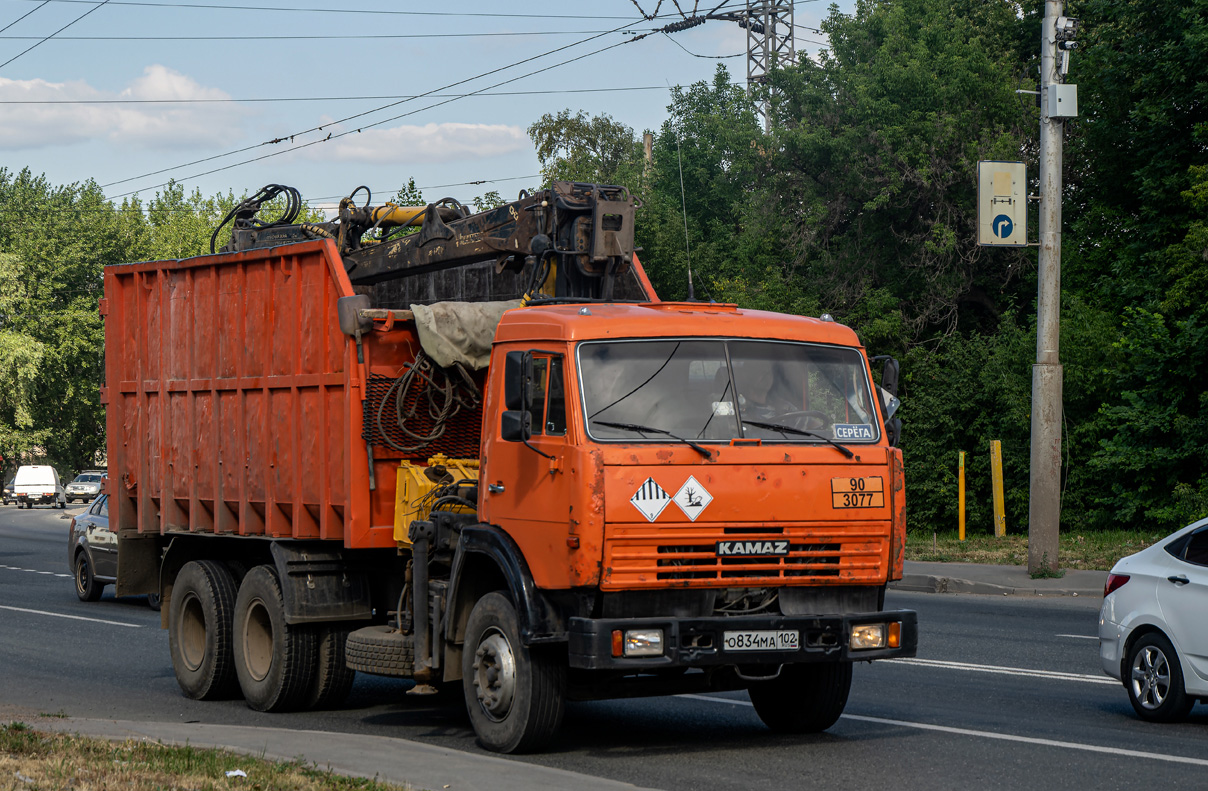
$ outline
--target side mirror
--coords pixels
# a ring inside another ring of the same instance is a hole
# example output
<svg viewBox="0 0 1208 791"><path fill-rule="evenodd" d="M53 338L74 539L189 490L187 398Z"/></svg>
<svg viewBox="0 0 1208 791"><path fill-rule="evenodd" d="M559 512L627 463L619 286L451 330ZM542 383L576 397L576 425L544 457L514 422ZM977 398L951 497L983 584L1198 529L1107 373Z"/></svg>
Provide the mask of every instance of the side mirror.
<svg viewBox="0 0 1208 791"><path fill-rule="evenodd" d="M506 353L504 375L504 397L506 410L517 410L528 413L531 406L531 384L533 376L532 355L528 352L516 351Z"/></svg>
<svg viewBox="0 0 1208 791"><path fill-rule="evenodd" d="M892 447L897 447L901 436L902 422L900 418L893 418L886 421L886 431L888 444Z"/></svg>
<svg viewBox="0 0 1208 791"><path fill-rule="evenodd" d="M889 355L878 356L873 358L873 362L880 361L884 362L880 386L892 396L897 396L899 383L900 365L899 361Z"/></svg>
<svg viewBox="0 0 1208 791"><path fill-rule="evenodd" d="M526 410L507 410L502 413L501 428L501 436L503 440L514 442L526 442L532 437L532 413Z"/></svg>

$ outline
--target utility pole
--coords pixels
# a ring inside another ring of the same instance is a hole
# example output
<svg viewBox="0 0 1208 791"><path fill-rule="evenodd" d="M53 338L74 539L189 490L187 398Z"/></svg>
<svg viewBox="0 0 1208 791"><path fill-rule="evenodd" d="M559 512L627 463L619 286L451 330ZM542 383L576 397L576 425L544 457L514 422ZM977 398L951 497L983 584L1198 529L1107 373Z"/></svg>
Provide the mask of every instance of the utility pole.
<svg viewBox="0 0 1208 791"><path fill-rule="evenodd" d="M747 31L747 87L750 92L755 86L764 84L773 67L795 63L793 0L748 0L745 11L710 12L705 18L727 20L736 22ZM769 104L765 102L757 108L763 119L766 132L771 130L771 114Z"/></svg>
<svg viewBox="0 0 1208 791"><path fill-rule="evenodd" d="M1058 558L1061 487L1062 397L1063 370L1059 358L1062 156L1064 119L1076 116L1076 86L1063 84L1071 50L1077 46L1073 39L1078 22L1062 16L1062 0L1046 0L1041 39L1040 196L1037 329L1037 352L1032 381L1029 525L1029 570L1032 574L1057 572Z"/></svg>

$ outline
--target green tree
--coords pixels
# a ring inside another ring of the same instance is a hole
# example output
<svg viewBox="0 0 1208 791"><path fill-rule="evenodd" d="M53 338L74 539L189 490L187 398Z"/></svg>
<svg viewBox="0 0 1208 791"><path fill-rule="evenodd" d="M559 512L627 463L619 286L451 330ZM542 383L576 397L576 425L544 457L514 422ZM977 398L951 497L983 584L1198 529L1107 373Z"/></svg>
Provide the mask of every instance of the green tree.
<svg viewBox="0 0 1208 791"><path fill-rule="evenodd" d="M555 114L545 114L527 130L535 146L544 184L559 180L627 186L631 191L641 192L644 172L642 144L631 128L605 115L591 117L582 111L572 114L570 110L562 110Z"/></svg>

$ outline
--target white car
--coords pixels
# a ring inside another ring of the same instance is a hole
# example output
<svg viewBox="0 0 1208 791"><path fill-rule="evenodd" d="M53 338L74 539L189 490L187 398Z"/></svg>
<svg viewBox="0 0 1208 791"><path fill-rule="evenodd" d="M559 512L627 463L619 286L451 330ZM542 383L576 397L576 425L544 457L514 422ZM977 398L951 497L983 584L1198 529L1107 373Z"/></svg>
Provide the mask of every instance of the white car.
<svg viewBox="0 0 1208 791"><path fill-rule="evenodd" d="M31 508L36 504L49 504L53 507L66 508L65 491L60 477L53 467L46 465L24 465L19 468L13 480L14 494L19 507Z"/></svg>
<svg viewBox="0 0 1208 791"><path fill-rule="evenodd" d="M1137 715L1148 721L1171 722L1185 718L1197 700L1208 703L1208 518L1194 523L1146 549L1117 562L1109 574L1100 614L1099 637L1101 662L1105 673L1122 681Z"/></svg>

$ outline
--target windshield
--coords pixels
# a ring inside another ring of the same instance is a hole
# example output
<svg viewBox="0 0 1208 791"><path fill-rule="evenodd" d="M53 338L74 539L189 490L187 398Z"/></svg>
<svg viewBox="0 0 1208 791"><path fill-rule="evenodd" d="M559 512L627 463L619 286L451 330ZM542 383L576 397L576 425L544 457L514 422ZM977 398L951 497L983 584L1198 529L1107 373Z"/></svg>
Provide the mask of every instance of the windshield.
<svg viewBox="0 0 1208 791"><path fill-rule="evenodd" d="M815 442L830 438L845 443L876 442L880 435L863 357L857 349L780 341L671 339L665 340L584 343L579 347L578 360L589 436L597 440L642 439L675 443L675 438L640 428L656 429L693 441L727 441L738 438L759 438L766 441Z"/></svg>
<svg viewBox="0 0 1208 791"><path fill-rule="evenodd" d="M81 474L75 479L74 483L99 483L101 479L100 475L88 474Z"/></svg>

